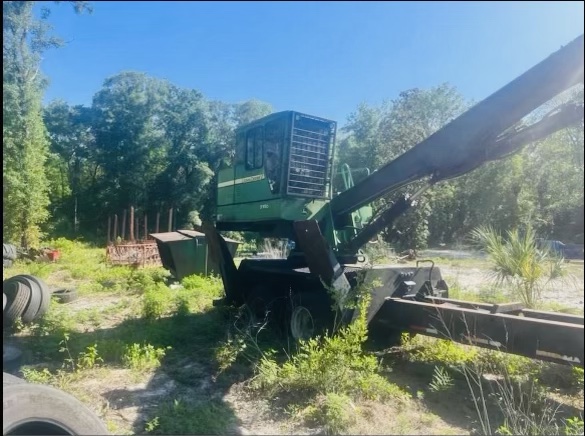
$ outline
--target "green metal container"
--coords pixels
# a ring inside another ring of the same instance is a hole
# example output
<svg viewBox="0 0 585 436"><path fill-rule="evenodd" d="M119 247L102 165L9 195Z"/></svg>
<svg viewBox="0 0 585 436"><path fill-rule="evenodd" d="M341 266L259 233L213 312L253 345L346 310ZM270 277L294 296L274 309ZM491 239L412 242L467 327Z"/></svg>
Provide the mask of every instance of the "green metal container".
<svg viewBox="0 0 585 436"><path fill-rule="evenodd" d="M190 275L197 274L206 276L212 274L219 274L219 268L213 261L209 253L207 242L203 233L191 230L179 230L174 232L157 233L149 235L156 240L163 267L171 272L174 277L179 280ZM235 256L239 242L231 239L226 239L229 251L234 258Z"/></svg>

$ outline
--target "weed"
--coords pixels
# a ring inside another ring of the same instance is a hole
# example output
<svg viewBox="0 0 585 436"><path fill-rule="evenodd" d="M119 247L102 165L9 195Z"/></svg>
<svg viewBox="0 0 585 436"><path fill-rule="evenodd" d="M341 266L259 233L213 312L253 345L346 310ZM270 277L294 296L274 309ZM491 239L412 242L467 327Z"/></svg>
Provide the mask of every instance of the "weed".
<svg viewBox="0 0 585 436"><path fill-rule="evenodd" d="M444 364L452 367L474 361L478 355L478 351L476 348L463 345L447 340L418 336L412 337L407 334L403 334L402 339L403 347L405 351L409 352L408 357L411 361L423 362L437 364Z"/></svg>
<svg viewBox="0 0 585 436"><path fill-rule="evenodd" d="M493 350L482 349L479 352L477 360L475 363L477 367L483 367L491 373L508 377L514 380L521 381L525 381L529 379L535 379L538 375L542 367L542 363L522 356L510 354Z"/></svg>
<svg viewBox="0 0 585 436"><path fill-rule="evenodd" d="M140 344L135 343L126 347L126 348L122 357L122 361L126 367L138 371L151 370L160 366L161 361L170 347L165 348L156 348L149 344L140 345Z"/></svg>
<svg viewBox="0 0 585 436"><path fill-rule="evenodd" d="M118 363L122 362L122 358L126 350L126 344L122 340L118 339L106 339L99 342L100 349L100 353L103 359L107 362L113 362Z"/></svg>
<svg viewBox="0 0 585 436"><path fill-rule="evenodd" d="M146 422L145 427L145 432L149 433L153 433L160 425L158 416L157 416L152 419Z"/></svg>
<svg viewBox="0 0 585 436"><path fill-rule="evenodd" d="M76 370L75 369L75 361L73 358L69 349L69 342L68 342L70 337L69 333L64 333L63 336L63 340L58 344L61 345L61 346L59 350L60 353L66 353L67 357L64 360L63 366L65 367L69 366L72 371Z"/></svg>
<svg viewBox="0 0 585 436"><path fill-rule="evenodd" d="M374 355L365 355L361 348L367 337L366 309L370 299L365 298L360 304L359 316L349 325L340 329L336 335L313 338L306 341L300 341L298 351L281 365L277 364L272 357L263 356L258 366L258 374L252 382L252 387L277 392L282 391L287 392L298 391L313 395L335 393L345 394L360 397L386 397L397 394L405 394L377 374L380 365Z"/></svg>
<svg viewBox="0 0 585 436"><path fill-rule="evenodd" d="M81 370L93 369L97 365L105 361L99 356L96 343L87 347L85 351L79 353L76 363L76 368L78 371Z"/></svg>
<svg viewBox="0 0 585 436"><path fill-rule="evenodd" d="M45 368L41 371L31 368L23 367L21 370L24 378L27 382L31 383L44 384L49 384L53 376L49 370Z"/></svg>
<svg viewBox="0 0 585 436"><path fill-rule="evenodd" d="M169 288L163 284L159 283L147 289L143 296L142 314L144 318L152 320L161 318L167 311L169 309L171 293Z"/></svg>
<svg viewBox="0 0 585 436"><path fill-rule="evenodd" d="M307 417L324 426L324 430L326 434L331 435L339 434L348 429L356 420L355 411L355 407L350 397L344 394L328 393L322 399L317 401L317 406L308 410Z"/></svg>
<svg viewBox="0 0 585 436"><path fill-rule="evenodd" d="M175 294L174 302L175 304L174 314L177 316L187 316L190 312L190 294L187 290L182 289Z"/></svg>
<svg viewBox="0 0 585 436"><path fill-rule="evenodd" d="M583 390L584 386L584 368L578 367L572 367L571 370L574 385L579 389Z"/></svg>
<svg viewBox="0 0 585 436"><path fill-rule="evenodd" d="M230 367L234 363L235 363L239 355L245 350L247 346L246 342L244 338L240 336L234 339L229 339L223 343L216 349L215 354L215 358L218 364L219 371L220 373L224 371Z"/></svg>
<svg viewBox="0 0 585 436"><path fill-rule="evenodd" d="M575 436L584 434L584 424L583 417L573 417L569 418L565 421L564 428L564 434L568 436Z"/></svg>
<svg viewBox="0 0 585 436"><path fill-rule="evenodd" d="M496 399L497 404L504 417L504 423L497 429L496 433L509 435L542 434L558 434L558 426L556 422L557 418L558 406L553 406L546 398L543 388L534 382L526 383L519 383L506 379L501 381L497 381L497 388L493 395Z"/></svg>
<svg viewBox="0 0 585 436"><path fill-rule="evenodd" d="M447 390L453 386L453 379L447 370L443 367L439 366L435 366L433 375L432 380L429 385L430 390L435 393L440 392Z"/></svg>
<svg viewBox="0 0 585 436"><path fill-rule="evenodd" d="M213 300L223 296L223 285L220 279L212 276L208 277L204 277L197 275L193 275L183 278L181 284L183 289L179 290L175 299L176 313L181 311L186 314L187 309L191 312L202 312L208 310L212 307Z"/></svg>

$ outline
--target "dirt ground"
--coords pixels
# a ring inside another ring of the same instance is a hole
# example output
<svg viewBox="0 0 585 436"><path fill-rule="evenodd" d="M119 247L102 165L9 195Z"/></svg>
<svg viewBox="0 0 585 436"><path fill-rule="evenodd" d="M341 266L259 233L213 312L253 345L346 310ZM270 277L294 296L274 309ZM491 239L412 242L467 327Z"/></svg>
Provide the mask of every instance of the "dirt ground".
<svg viewBox="0 0 585 436"><path fill-rule="evenodd" d="M108 424L113 434L141 434L160 404L177 400L189 403L217 401L233 414L233 422L226 434L284 435L289 434L323 434L323 429L317 426L312 427L294 415L278 408L279 398L262 398L246 389L246 380L235 380L231 383L220 382L209 366L190 359L186 359L145 373L138 378L129 369L99 368L86 372L64 388L72 393L100 415ZM407 405L366 402L354 405L359 418L349 429L350 434L470 434L478 425L469 392L462 383L446 394L434 395L429 393L428 386L432 376L432 367L423 369L396 361L387 377L412 395L412 400ZM452 252L444 250L422 254L434 257L448 283L454 284L469 292L477 292L490 286L487 261L464 252ZM557 303L577 307L583 307L583 263L569 263L569 276L555 284L543 298ZM94 309L102 311L120 302L120 295L85 295L68 305L71 311ZM113 328L124 320L124 313L111 313L103 318L101 327ZM576 413L582 413L582 402L576 406ZM86 331L91 332L96 326L87 325ZM42 369L42 364L34 366Z"/></svg>
<svg viewBox="0 0 585 436"><path fill-rule="evenodd" d="M491 288L496 289L490 274L490 266L488 260L479 253L470 251L456 250L427 250L419 254L423 257L427 256L435 259L437 267L441 269L443 275L450 286L455 285L470 293L477 293ZM584 283L584 265L582 260L571 260L565 263L565 276L550 282L542 294L542 301L546 303L583 309L585 288Z"/></svg>

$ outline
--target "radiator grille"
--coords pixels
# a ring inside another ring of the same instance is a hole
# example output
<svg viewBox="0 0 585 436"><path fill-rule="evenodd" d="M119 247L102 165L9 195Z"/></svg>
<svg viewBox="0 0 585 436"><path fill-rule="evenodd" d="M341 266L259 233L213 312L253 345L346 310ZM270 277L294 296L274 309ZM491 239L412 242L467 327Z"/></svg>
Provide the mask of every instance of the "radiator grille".
<svg viewBox="0 0 585 436"><path fill-rule="evenodd" d="M288 194L320 198L328 198L329 190L329 175L331 162L330 155L331 145L334 138L334 123L332 123L303 116L297 115L293 121L289 161L288 185L287 190Z"/></svg>

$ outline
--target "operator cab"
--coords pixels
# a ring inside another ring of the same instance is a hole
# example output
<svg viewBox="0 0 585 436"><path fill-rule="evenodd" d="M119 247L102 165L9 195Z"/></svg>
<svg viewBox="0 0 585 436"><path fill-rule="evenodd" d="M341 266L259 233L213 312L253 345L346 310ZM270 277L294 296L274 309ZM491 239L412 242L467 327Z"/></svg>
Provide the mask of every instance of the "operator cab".
<svg viewBox="0 0 585 436"><path fill-rule="evenodd" d="M269 115L236 130L236 153L233 167L219 170L217 190L217 226L219 230L256 231L267 235L287 237L292 221L313 218L331 197L331 176L336 129L336 122L292 111L286 111Z"/></svg>

